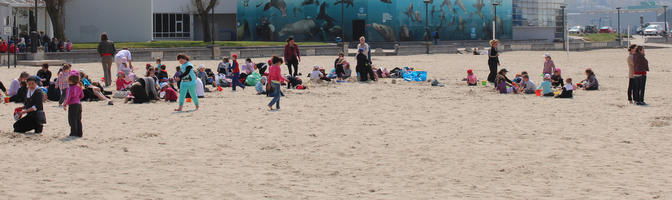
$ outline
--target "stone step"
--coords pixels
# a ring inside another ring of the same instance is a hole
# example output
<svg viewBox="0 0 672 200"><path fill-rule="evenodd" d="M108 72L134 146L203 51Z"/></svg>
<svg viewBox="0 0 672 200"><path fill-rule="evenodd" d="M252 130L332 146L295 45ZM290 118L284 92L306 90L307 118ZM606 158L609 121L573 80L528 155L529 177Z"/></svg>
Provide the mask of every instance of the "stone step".
<svg viewBox="0 0 672 200"><path fill-rule="evenodd" d="M32 66L41 66L45 63L49 64L51 66L59 66L65 63L68 63L64 60L19 60L17 64L19 65Z"/></svg>

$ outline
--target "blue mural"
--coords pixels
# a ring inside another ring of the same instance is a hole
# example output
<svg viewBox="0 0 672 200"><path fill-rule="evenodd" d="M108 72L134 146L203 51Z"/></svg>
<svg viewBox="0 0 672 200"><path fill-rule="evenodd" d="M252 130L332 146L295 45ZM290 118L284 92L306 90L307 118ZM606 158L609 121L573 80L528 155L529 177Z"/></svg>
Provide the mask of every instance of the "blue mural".
<svg viewBox="0 0 672 200"><path fill-rule="evenodd" d="M426 6L422 0L239 0L237 15L238 30L237 31L237 40L250 40L281 41L291 36L300 41L332 41L344 33L346 40L351 41L364 33L369 41L423 41L426 35L425 26L427 22L431 31L438 31L441 40L486 40L492 37L492 26L494 15L494 10L490 0L435 0ZM512 0L497 0L502 3L497 8L497 38L511 38L512 32Z"/></svg>

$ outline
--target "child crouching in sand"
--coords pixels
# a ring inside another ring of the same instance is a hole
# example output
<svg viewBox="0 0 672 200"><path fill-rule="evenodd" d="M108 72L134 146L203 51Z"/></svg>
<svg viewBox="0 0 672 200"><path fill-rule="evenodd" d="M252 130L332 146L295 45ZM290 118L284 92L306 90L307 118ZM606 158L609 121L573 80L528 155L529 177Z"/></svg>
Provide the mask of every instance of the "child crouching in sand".
<svg viewBox="0 0 672 200"><path fill-rule="evenodd" d="M80 76L68 76L69 89L68 87L67 92L66 98L63 103L63 108L65 111L69 107L71 108L68 112L68 122L71 128L69 136L74 137L82 137L83 135L81 117L82 119L82 107L80 101L80 99L84 98L82 87L80 84Z"/></svg>
<svg viewBox="0 0 672 200"><path fill-rule="evenodd" d="M166 100L164 101L175 102L177 101L179 96L177 92L166 82L162 83L161 84L161 88L160 93L162 94L161 96Z"/></svg>
<svg viewBox="0 0 672 200"><path fill-rule="evenodd" d="M572 83L572 79L571 78L567 78L565 82L566 83L562 89L562 93L559 95L555 97L557 98L573 98L573 93L574 87Z"/></svg>
<svg viewBox="0 0 672 200"><path fill-rule="evenodd" d="M475 74L474 74L472 69L468 69L467 72L467 82L468 86L477 86L478 82L478 80Z"/></svg>
<svg viewBox="0 0 672 200"><path fill-rule="evenodd" d="M268 105L269 109L273 111L273 104L276 104L276 109L279 110L280 108L281 85L281 83L286 81L286 80L281 74L281 70L280 65L282 65L283 61L279 57L275 56L272 59L272 65L269 70L269 76L268 78L271 84L272 90L272 95L273 99L271 101Z"/></svg>
<svg viewBox="0 0 672 200"><path fill-rule="evenodd" d="M257 95L265 95L266 93L266 91L264 91L265 86L267 83L267 77L265 76L263 76L257 83L255 86L256 92L257 90Z"/></svg>

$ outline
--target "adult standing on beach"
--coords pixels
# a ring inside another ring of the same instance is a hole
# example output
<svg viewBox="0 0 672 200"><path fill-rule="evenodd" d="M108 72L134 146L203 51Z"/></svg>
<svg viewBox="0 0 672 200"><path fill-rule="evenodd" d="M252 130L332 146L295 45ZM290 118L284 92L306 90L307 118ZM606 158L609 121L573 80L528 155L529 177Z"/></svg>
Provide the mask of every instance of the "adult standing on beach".
<svg viewBox="0 0 672 200"><path fill-rule="evenodd" d="M113 41L109 40L108 35L104 32L101 36L101 40L98 45L97 51L101 57L101 62L103 67L104 75L105 86L107 87L111 85L111 79L112 81L111 72L111 66L114 60L114 54L116 53L116 49Z"/></svg>
<svg viewBox="0 0 672 200"><path fill-rule="evenodd" d="M126 64L126 67L131 69L132 72L134 68L132 64L132 55L128 48L122 48L124 49L116 53L114 57L115 63L118 66L117 71L120 71L122 68L122 64ZM128 72L127 75L129 74Z"/></svg>
<svg viewBox="0 0 672 200"><path fill-rule="evenodd" d="M647 73L649 70L649 66L648 61L645 57L645 52L643 46L639 46L636 48L636 52L633 59L634 63L634 72L633 72L635 87L633 97L636 104L642 106L647 105L644 100L645 89L646 85Z"/></svg>
<svg viewBox="0 0 672 200"><path fill-rule="evenodd" d="M369 63L371 63L371 50L369 44L365 42L365 38L366 37L362 36L359 38L360 42L357 46L357 49L364 49L364 52L367 56Z"/></svg>
<svg viewBox="0 0 672 200"><path fill-rule="evenodd" d="M301 62L300 52L298 46L295 42L293 37L291 37L287 39L287 45L285 46L284 53L284 59L289 71L289 74L293 76L297 76L298 74L298 66L299 62ZM293 66L294 71L292 74L292 67Z"/></svg>
<svg viewBox="0 0 672 200"><path fill-rule="evenodd" d="M180 85L179 107L174 111L182 111L182 110L187 93L188 92L194 103L197 111L199 108L198 96L196 92L197 80L196 76L194 72L194 67L190 60L189 56L182 54L178 54L177 59L180 64L181 64L180 69L182 73L178 79L181 80Z"/></svg>
<svg viewBox="0 0 672 200"><path fill-rule="evenodd" d="M497 69L499 65L500 67L499 54L497 48L499 41L495 39L490 41L491 48L489 52L489 54L488 63L490 72L488 78L487 77L488 82L494 83L497 75Z"/></svg>
<svg viewBox="0 0 672 200"><path fill-rule="evenodd" d="M634 57L637 46L638 45L632 44L634 45L629 46L628 51L627 63L629 68L629 73L628 75L629 79L627 95L628 95L628 100L630 103L634 103L633 101L634 81Z"/></svg>

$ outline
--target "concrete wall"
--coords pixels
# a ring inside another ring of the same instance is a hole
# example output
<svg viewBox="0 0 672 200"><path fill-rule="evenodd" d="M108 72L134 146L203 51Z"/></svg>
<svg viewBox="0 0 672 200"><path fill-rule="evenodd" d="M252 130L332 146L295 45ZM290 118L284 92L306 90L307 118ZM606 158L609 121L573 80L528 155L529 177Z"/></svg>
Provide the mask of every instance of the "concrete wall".
<svg viewBox="0 0 672 200"><path fill-rule="evenodd" d="M555 38L555 27L532 27L514 26L513 29L513 40L545 40L549 42L552 42Z"/></svg>
<svg viewBox="0 0 672 200"><path fill-rule="evenodd" d="M66 25L65 29L66 35L72 42L99 42L101 32L107 32L112 40L117 42L140 41L148 41L152 40L152 0L69 0L65 8L65 17Z"/></svg>
<svg viewBox="0 0 672 200"><path fill-rule="evenodd" d="M217 41L228 40L226 41L236 40L235 36L236 26L236 14L215 14L215 34L214 39ZM203 39L202 24L198 15L192 15L194 20L193 23L193 39L198 41ZM210 26L210 24L207 25Z"/></svg>
<svg viewBox="0 0 672 200"><path fill-rule="evenodd" d="M195 9L193 5L193 0L153 0L153 13L195 13ZM215 7L215 14L236 14L237 10L237 0L220 0L218 4ZM204 0L204 2L209 2L206 0Z"/></svg>

